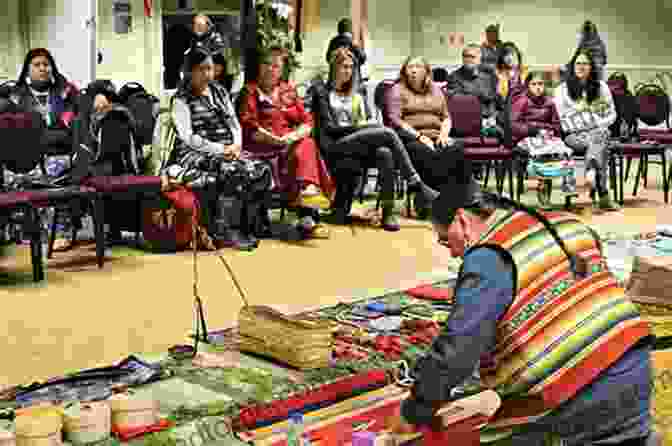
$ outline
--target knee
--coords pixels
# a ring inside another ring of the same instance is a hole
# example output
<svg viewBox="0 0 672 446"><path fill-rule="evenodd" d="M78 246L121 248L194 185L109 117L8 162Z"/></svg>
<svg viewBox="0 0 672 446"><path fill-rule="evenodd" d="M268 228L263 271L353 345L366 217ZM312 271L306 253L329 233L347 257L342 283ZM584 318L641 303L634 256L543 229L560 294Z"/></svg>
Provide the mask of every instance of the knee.
<svg viewBox="0 0 672 446"><path fill-rule="evenodd" d="M392 168L394 167L394 158L391 150L387 147L380 147L376 149L376 157L380 164L385 167Z"/></svg>

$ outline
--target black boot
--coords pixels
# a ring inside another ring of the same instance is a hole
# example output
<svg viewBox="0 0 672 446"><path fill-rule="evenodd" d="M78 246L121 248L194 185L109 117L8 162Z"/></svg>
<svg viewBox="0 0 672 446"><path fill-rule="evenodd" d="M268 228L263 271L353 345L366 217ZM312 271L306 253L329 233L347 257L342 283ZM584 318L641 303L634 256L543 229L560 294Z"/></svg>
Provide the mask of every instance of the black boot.
<svg viewBox="0 0 672 446"><path fill-rule="evenodd" d="M236 197L220 195L217 198L215 218L213 222L213 226L209 232L213 235L217 248L230 247L241 250L252 250L258 245L245 236L241 230L244 215L242 201Z"/></svg>
<svg viewBox="0 0 672 446"><path fill-rule="evenodd" d="M270 215L270 210L272 207L272 197L270 193L261 193L257 200L257 207L256 211L257 219L256 218L254 233L258 238L263 239L271 238L273 236L272 229L272 223Z"/></svg>

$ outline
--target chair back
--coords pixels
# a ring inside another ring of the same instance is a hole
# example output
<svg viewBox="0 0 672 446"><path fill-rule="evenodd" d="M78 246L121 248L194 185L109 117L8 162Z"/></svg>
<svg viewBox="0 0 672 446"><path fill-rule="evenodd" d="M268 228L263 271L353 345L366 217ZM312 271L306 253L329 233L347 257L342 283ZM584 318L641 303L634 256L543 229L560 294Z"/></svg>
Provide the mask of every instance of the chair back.
<svg viewBox="0 0 672 446"><path fill-rule="evenodd" d="M481 137L481 106L478 97L467 95L455 95L447 98L448 107L452 122L452 132L455 137Z"/></svg>
<svg viewBox="0 0 672 446"><path fill-rule="evenodd" d="M647 125L652 126L656 126L666 122L670 128L670 98L664 90L660 86L653 84L639 86L636 92L637 115L639 119Z"/></svg>
<svg viewBox="0 0 672 446"><path fill-rule="evenodd" d="M39 165L46 148L45 136L46 124L39 112L22 112L18 113L6 112L0 114L0 139L4 146L0 152L0 165L16 173L24 174L29 172Z"/></svg>
<svg viewBox="0 0 672 446"><path fill-rule="evenodd" d="M397 80L386 79L382 81L377 84L374 90L374 104L379 114L382 118L380 120L385 126L389 126L390 124L386 118L386 106L387 94L392 87L397 83Z"/></svg>
<svg viewBox="0 0 672 446"><path fill-rule="evenodd" d="M9 80L4 82L0 84L0 98L4 98L9 99L12 92L16 86L17 82L13 80Z"/></svg>

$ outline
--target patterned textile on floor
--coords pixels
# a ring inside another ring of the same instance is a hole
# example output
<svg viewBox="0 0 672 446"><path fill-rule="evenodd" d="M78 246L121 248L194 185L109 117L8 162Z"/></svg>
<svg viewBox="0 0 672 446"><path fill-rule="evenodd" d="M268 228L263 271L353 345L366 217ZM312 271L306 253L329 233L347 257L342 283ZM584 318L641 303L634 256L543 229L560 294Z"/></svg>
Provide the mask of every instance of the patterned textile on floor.
<svg viewBox="0 0 672 446"><path fill-rule="evenodd" d="M407 390L394 386L389 386L355 397L326 408L304 414L304 431L310 438L318 441L323 446L333 446L350 443L354 431L364 425L367 431L378 432L389 429L394 423L394 419L398 416L400 404L406 397ZM449 432L433 433L429 441L423 441L426 446L445 444L448 435L451 443L465 445L471 444L466 439L474 437L474 433L485 420L479 416L474 416L455 424ZM286 430L289 422L284 421L267 427L239 433L240 438L244 441L254 442L255 446L286 446ZM401 443L408 443L419 438L423 433L416 432L397 436Z"/></svg>
<svg viewBox="0 0 672 446"><path fill-rule="evenodd" d="M434 284L426 285L422 285L405 291L410 295L419 299L438 300L445 300L450 301L453 297L453 290L455 281L449 279L448 281L438 282Z"/></svg>

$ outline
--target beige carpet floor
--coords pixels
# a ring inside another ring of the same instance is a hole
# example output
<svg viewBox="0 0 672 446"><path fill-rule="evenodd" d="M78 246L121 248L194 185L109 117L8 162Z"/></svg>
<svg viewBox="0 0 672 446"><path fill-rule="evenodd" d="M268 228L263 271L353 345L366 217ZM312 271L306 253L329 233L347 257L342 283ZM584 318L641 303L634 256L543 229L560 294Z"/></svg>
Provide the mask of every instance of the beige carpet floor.
<svg viewBox="0 0 672 446"><path fill-rule="evenodd" d="M42 285L0 283L0 384L15 384L56 375L117 360L132 352L161 352L176 343L183 342L192 325L192 261L189 253L169 255L140 255L118 251L102 270L97 270L92 246L67 254L58 254L50 261L47 281ZM444 273L450 261L447 252L436 244L429 223L403 219L402 231L390 234L374 228L359 228L354 234L348 227L332 227L332 239L297 243L267 241L253 254L222 250L230 261L251 302L276 306L283 311L296 311L303 308L335 303L342 299L376 294L385 290L409 287L420 281L427 281ZM242 303L217 256L205 253L199 257L200 290L210 328L222 328L234 323ZM662 204L662 188L650 180L649 189L634 200L627 198L625 211L585 217L594 224L605 225L615 231L652 230L657 224L672 224L671 208ZM0 281L7 282L19 272L29 277L30 268L27 249L23 248L14 256L2 260ZM578 203L587 201L585 194Z"/></svg>

